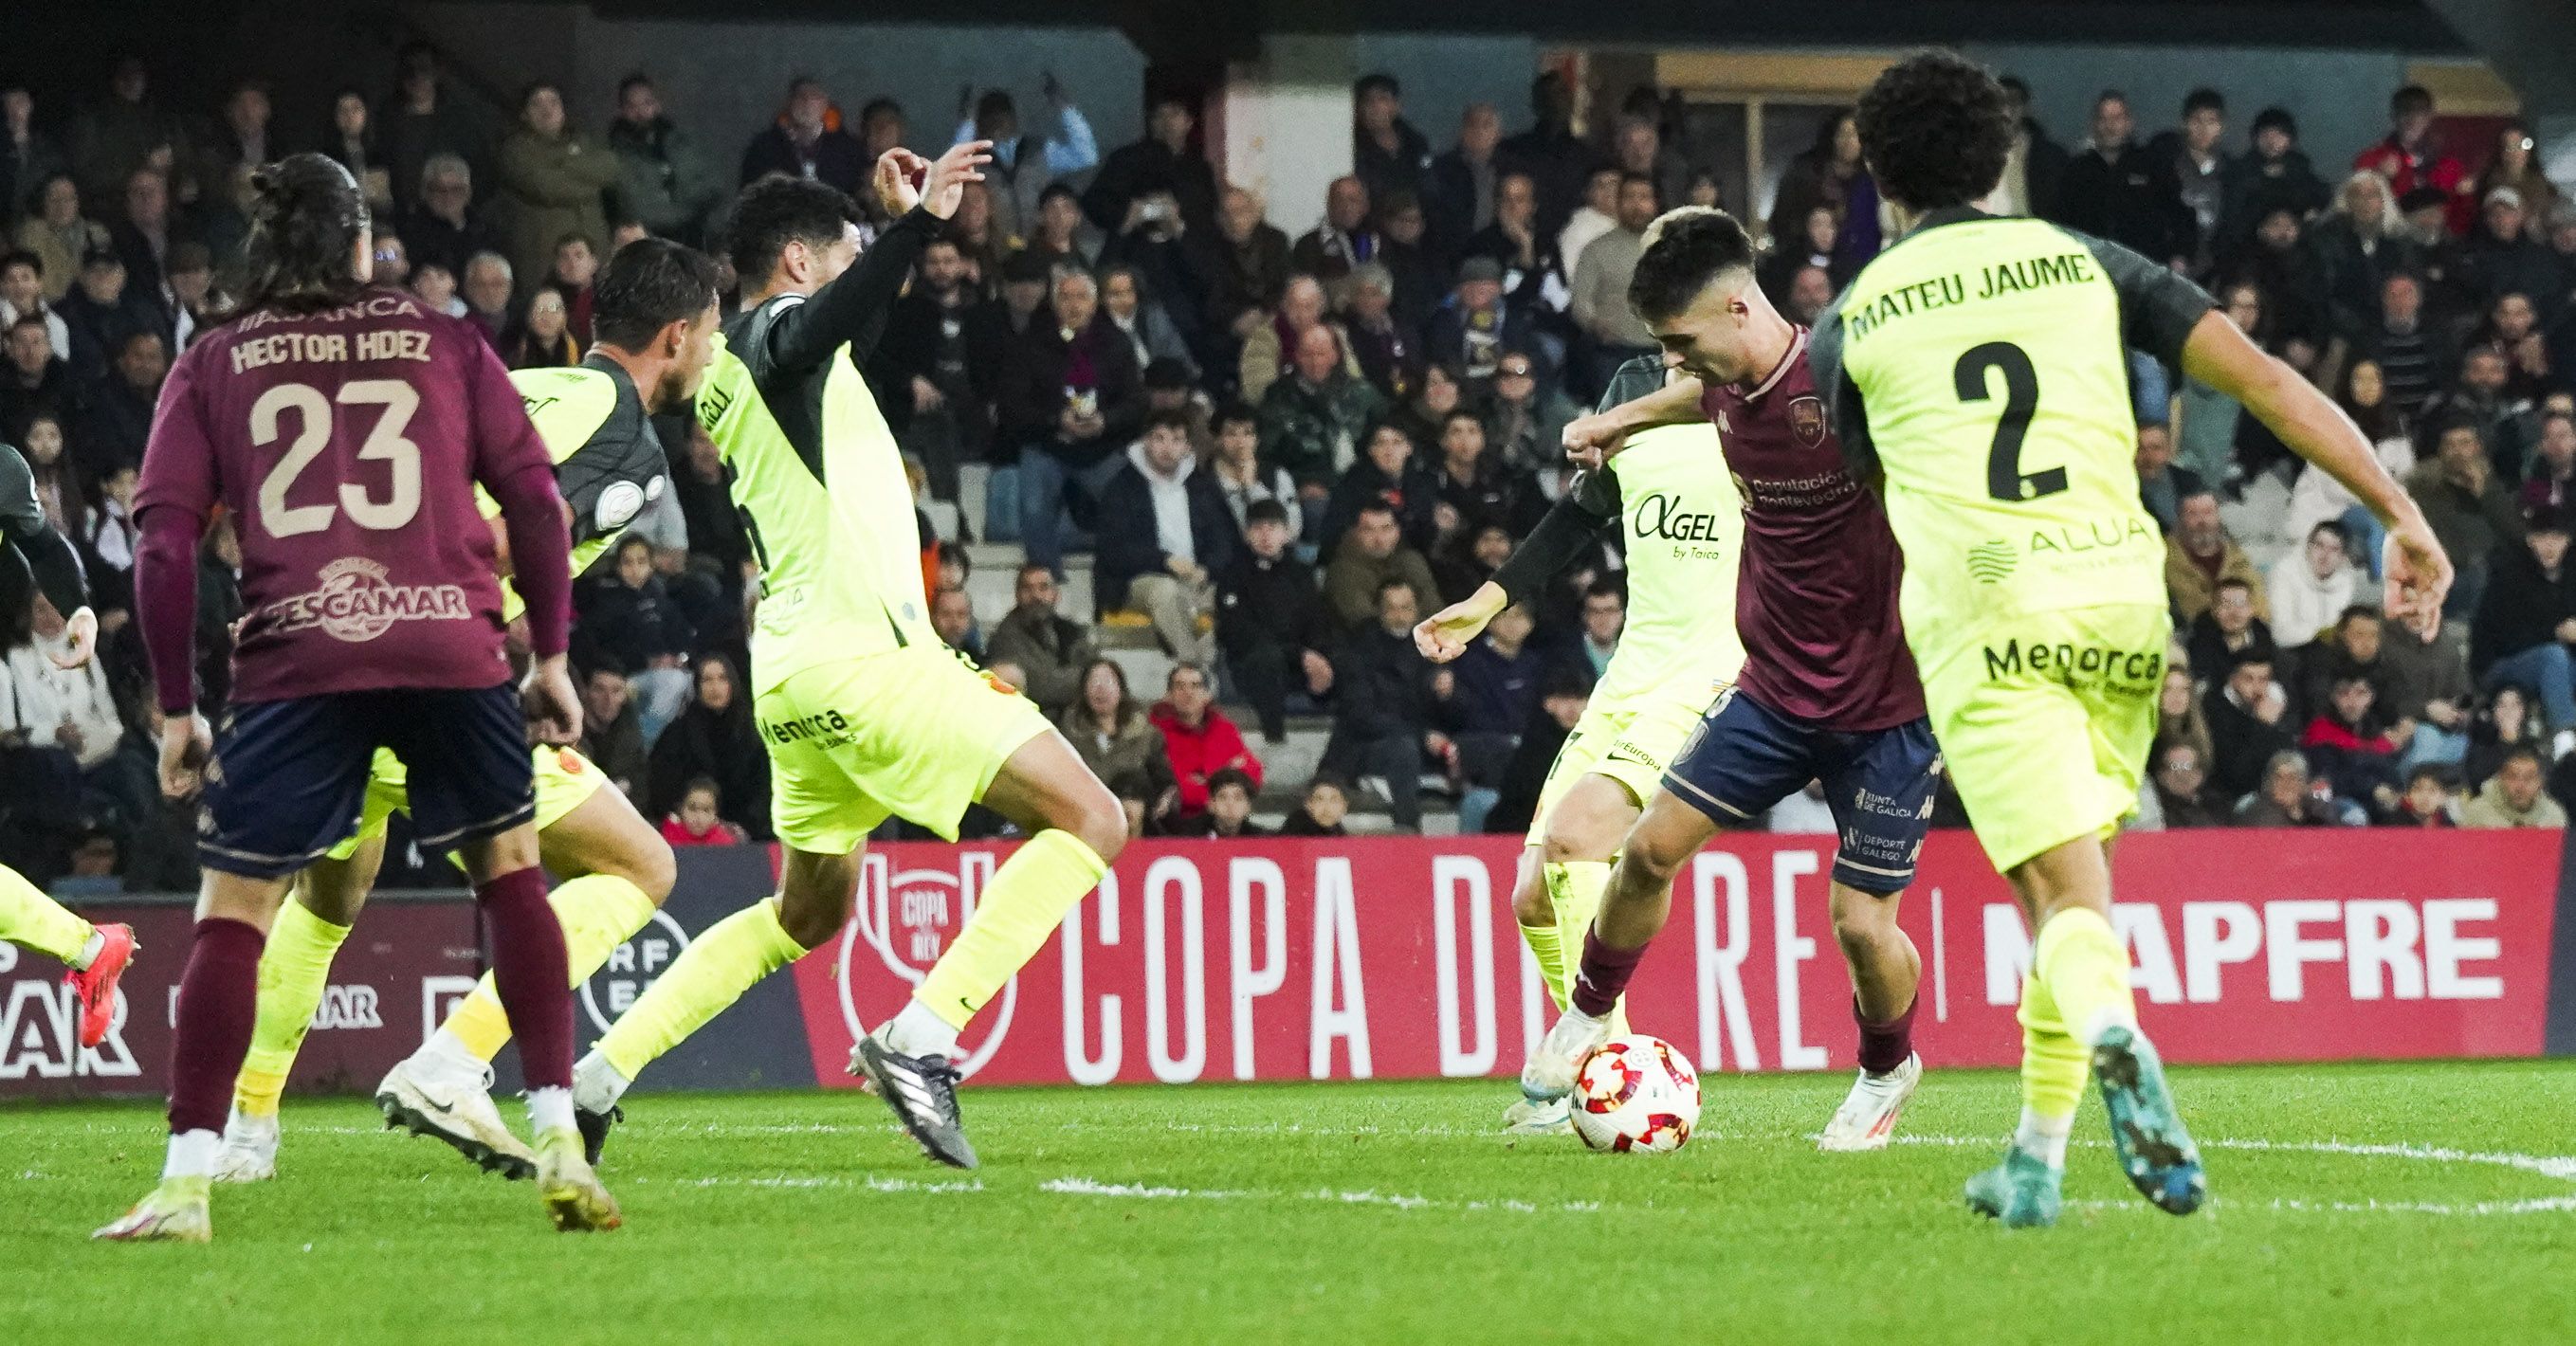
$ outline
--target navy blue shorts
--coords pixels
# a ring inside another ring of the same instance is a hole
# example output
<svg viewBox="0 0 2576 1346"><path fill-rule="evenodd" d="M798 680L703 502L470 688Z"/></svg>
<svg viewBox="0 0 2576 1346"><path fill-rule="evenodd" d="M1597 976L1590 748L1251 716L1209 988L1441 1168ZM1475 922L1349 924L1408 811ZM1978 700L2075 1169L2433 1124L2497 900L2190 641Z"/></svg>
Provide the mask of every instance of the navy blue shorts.
<svg viewBox="0 0 2576 1346"><path fill-rule="evenodd" d="M434 852L531 821L534 809L531 757L517 689L507 684L479 690L395 689L331 694L233 706L227 712L206 781L197 845L205 868L256 878L275 878L297 873L354 832L359 823L373 755L379 747L391 749L408 767L409 809L423 850Z"/></svg>
<svg viewBox="0 0 2576 1346"><path fill-rule="evenodd" d="M1832 880L1860 891L1884 895L1909 885L1928 828L1942 760L1926 719L1866 732L1839 732L1771 710L1738 689L1727 692L1711 708L1662 779L1665 787L1724 827L1757 826L1766 811L1813 780L1820 780L1840 837Z"/></svg>

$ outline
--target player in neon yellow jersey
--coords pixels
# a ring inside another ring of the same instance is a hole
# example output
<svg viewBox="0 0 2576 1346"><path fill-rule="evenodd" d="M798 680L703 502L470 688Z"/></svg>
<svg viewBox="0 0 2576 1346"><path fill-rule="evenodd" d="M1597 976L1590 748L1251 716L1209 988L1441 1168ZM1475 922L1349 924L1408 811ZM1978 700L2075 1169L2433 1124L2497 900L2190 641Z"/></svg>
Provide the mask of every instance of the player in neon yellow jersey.
<svg viewBox="0 0 2576 1346"><path fill-rule="evenodd" d="M649 417L686 409L711 360L716 321L715 264L701 254L660 240L643 240L619 251L594 289L597 345L578 367L522 370L510 376L551 456L571 518L573 572L586 570L666 488L667 458ZM327 984L330 964L365 901L381 864L387 818L406 804L406 771L391 752L377 752L357 833L303 873L261 956L258 1015L215 1172L217 1181L250 1182L274 1177L282 1088ZM570 748L540 745L533 753L539 847L546 870L566 877L548 896L565 932L569 971L577 985L644 924L670 893L675 865L669 846L592 763ZM418 1051L388 1072L375 1094L390 1123L440 1140L481 1166L518 1179L535 1175L534 1156L506 1125L489 1097L489 1064L511 1033L488 975ZM520 599L505 585L504 615L516 617Z"/></svg>
<svg viewBox="0 0 2576 1346"><path fill-rule="evenodd" d="M702 933L576 1067L575 1109L596 1153L624 1090L646 1066L767 975L839 933L851 913L867 833L896 814L952 838L964 809L979 801L1020 825L1029 839L1001 863L964 927L899 1013L861 1041L852 1061L923 1149L943 1164L976 1166L955 1100L957 1036L1100 879L1126 839L1124 809L1034 705L949 651L930 624L920 576L918 525L899 450L859 369L916 257L989 159L989 143L965 141L932 163L899 148L878 160L874 188L894 220L862 254L852 203L826 185L779 177L751 184L735 203L732 254L745 294L695 406L731 472L731 492L763 574L751 653L755 715L771 760L773 825L786 850L779 892Z"/></svg>
<svg viewBox="0 0 2576 1346"><path fill-rule="evenodd" d="M2452 569L2420 511L2376 460L2364 435L2323 394L2251 343L2194 284L2123 247L2040 221L1989 217L1973 207L1999 181L2015 132L2003 89L1981 68L1951 53L1926 52L1884 71L1857 107L1863 153L1900 227L1900 240L1867 264L1815 326L1810 363L1847 456L1881 474L1889 522L1905 555L1900 607L1934 729L1982 846L2013 889L2037 938L2019 1015L2024 1031L2022 1120L2001 1164L1969 1181L1968 1205L2013 1227L2057 1220L2067 1138L2089 1069L2098 1081L2123 1174L2159 1209L2189 1214L2206 1199L2203 1169L2131 996L2128 953L2111 926L2110 837L2137 802L2170 635L2159 531L2138 500L2128 349L2133 346L2236 399L2295 452L2341 483L2388 528L2385 611L2430 639Z"/></svg>
<svg viewBox="0 0 2576 1346"><path fill-rule="evenodd" d="M1456 659L1508 605L1528 599L1602 532L1618 529L1628 576L1627 620L1615 653L1545 778L1515 882L1514 915L1559 1010L1567 1005L1577 961L1624 838L1658 789L1665 769L1745 660L1734 617L1743 502L1709 423L1645 429L1630 437L1625 452L1599 470L1583 472L1496 574L1467 599L1430 616L1415 628L1417 647L1437 664ZM1506 1129L1523 1134L1571 1131L1567 1099L1515 1101L1505 1112ZM1668 379L1660 357L1642 357L1621 366L1602 405L1607 409L1648 394Z"/></svg>

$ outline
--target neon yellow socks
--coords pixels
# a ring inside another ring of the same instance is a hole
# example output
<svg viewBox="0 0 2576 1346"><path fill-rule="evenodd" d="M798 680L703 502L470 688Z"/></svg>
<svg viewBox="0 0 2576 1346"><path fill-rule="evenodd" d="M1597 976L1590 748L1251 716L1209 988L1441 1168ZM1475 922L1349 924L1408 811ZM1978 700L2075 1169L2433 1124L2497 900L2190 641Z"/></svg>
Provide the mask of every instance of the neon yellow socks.
<svg viewBox="0 0 2576 1346"><path fill-rule="evenodd" d="M90 923L60 905L12 869L0 865L0 939L38 951L70 965L81 958L95 929Z"/></svg>
<svg viewBox="0 0 2576 1346"><path fill-rule="evenodd" d="M2088 908L2067 908L2053 915L2040 931L2018 1016L2024 1031L2023 1080L2024 1118L2016 1143L2061 1164L2066 1137L2089 1071L2088 1043L2113 1024L2135 1025L2135 1011L2126 950L2103 915Z"/></svg>
<svg viewBox="0 0 2576 1346"><path fill-rule="evenodd" d="M613 950L643 928L657 908L650 897L626 877L604 874L590 874L565 882L551 892L548 900L562 927L572 982L577 987L603 964ZM500 1003L492 976L488 972L441 1026L441 1032L452 1036L463 1051L488 1064L512 1036L508 1020Z"/></svg>
<svg viewBox="0 0 2576 1346"><path fill-rule="evenodd" d="M591 1055L604 1061L629 1083L648 1065L673 1048L766 976L806 953L781 926L775 899L764 899L707 929L680 955L598 1042Z"/></svg>
<svg viewBox="0 0 2576 1346"><path fill-rule="evenodd" d="M1083 841L1069 832L1047 829L1030 838L998 868L978 900L975 912L913 996L952 1027L962 1028L1036 952L1076 903L1097 886L1108 865Z"/></svg>
<svg viewBox="0 0 2576 1346"><path fill-rule="evenodd" d="M1571 1003L1572 988L1579 972L1585 941L1604 898L1615 863L1616 856L1600 861L1568 861L1543 866L1556 919L1560 966L1555 987L1560 1005ZM1609 1019L1613 1036L1627 1033L1629 1026L1622 996L1613 1006Z"/></svg>
<svg viewBox="0 0 2576 1346"><path fill-rule="evenodd" d="M326 988L332 960L351 929L324 921L291 897L282 906L261 955L258 972L257 1006L251 1045L236 1080L234 1107L249 1116L274 1117L292 1066Z"/></svg>
<svg viewBox="0 0 2576 1346"><path fill-rule="evenodd" d="M1564 956L1559 927L1552 922L1540 925L1519 924L1519 932L1535 959L1550 997L1561 1012L1565 1006L1573 968Z"/></svg>

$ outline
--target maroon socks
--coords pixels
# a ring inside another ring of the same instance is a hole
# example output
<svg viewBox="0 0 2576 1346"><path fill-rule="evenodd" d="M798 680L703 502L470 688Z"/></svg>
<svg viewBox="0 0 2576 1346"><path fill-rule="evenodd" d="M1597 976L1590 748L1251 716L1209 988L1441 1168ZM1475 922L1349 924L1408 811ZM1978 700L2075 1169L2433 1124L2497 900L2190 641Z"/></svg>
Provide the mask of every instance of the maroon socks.
<svg viewBox="0 0 2576 1346"><path fill-rule="evenodd" d="M1874 1023L1863 1016L1858 1001L1854 1000L1853 1011L1859 1030L1858 1060L1862 1069L1872 1074L1884 1075L1899 1068L1911 1053L1911 1025L1919 999L1919 995L1902 1013L1884 1023Z"/></svg>
<svg viewBox="0 0 2576 1346"><path fill-rule="evenodd" d="M575 1029L566 951L560 924L548 901L544 872L534 866L494 877L474 892L488 923L491 968L497 994L519 1046L523 1076L530 1090L571 1086Z"/></svg>
<svg viewBox="0 0 2576 1346"><path fill-rule="evenodd" d="M255 927L234 919L212 918L199 920L179 985L172 1045L168 1118L172 1134L223 1129L235 1082L251 1041L256 1010L257 971L266 938Z"/></svg>
<svg viewBox="0 0 2576 1346"><path fill-rule="evenodd" d="M1587 926L1576 982L1571 992L1572 1007L1593 1018L1601 1018L1608 1015L1631 979L1646 949L1622 950L1607 945Z"/></svg>

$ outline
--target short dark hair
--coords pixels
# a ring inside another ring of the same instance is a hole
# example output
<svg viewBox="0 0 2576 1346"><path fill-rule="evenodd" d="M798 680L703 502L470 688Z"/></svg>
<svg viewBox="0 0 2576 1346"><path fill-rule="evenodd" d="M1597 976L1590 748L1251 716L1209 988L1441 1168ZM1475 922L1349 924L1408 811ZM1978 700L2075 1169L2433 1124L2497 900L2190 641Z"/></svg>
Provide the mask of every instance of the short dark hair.
<svg viewBox="0 0 2576 1346"><path fill-rule="evenodd" d="M2107 88L2097 94L2093 106L2096 112L2106 103L2116 102L2125 107L2129 106L2130 100L2123 90Z"/></svg>
<svg viewBox="0 0 2576 1346"><path fill-rule="evenodd" d="M631 91L639 86L649 88L655 87L653 79L642 71L635 71L625 76L620 82L617 88L617 97L621 102Z"/></svg>
<svg viewBox="0 0 2576 1346"><path fill-rule="evenodd" d="M2414 767L2407 775L2406 784L2409 791L2418 782L2429 779L2447 792L2450 788L2449 772L2442 766L2430 763L2423 763Z"/></svg>
<svg viewBox="0 0 2576 1346"><path fill-rule="evenodd" d="M682 798L684 800L691 795L703 792L714 798L721 804L722 793L717 781L709 775L700 774L692 777L685 783Z"/></svg>
<svg viewBox="0 0 2576 1346"><path fill-rule="evenodd" d="M2398 89L2391 95L2390 112L2392 117L2405 115L2415 112L2430 112L2434 106L2433 95L2421 85L2409 84Z"/></svg>
<svg viewBox="0 0 2576 1346"><path fill-rule="evenodd" d="M1239 768L1225 767L1209 775L1206 788L1210 795L1227 788L1240 788L1248 799L1257 793L1249 775Z"/></svg>
<svg viewBox="0 0 2576 1346"><path fill-rule="evenodd" d="M2251 130L2258 135L2266 130L2278 130L2295 141L2297 135L2297 125L2294 115L2286 109L2278 106L2268 106L2256 114Z"/></svg>
<svg viewBox="0 0 2576 1346"><path fill-rule="evenodd" d="M2379 609L2364 603L2355 603L2347 606L2338 615L2336 625L2339 627L2358 618L2365 618L2373 621L2384 622L2384 617Z"/></svg>
<svg viewBox="0 0 2576 1346"><path fill-rule="evenodd" d="M1365 516L1373 514L1384 514L1391 520L1397 519L1398 515L1396 507L1383 497L1372 497L1359 505L1356 511L1356 516Z"/></svg>
<svg viewBox="0 0 2576 1346"><path fill-rule="evenodd" d="M1079 201L1079 194L1063 181L1055 181L1050 183L1039 193L1038 204L1042 207L1049 202L1060 197Z"/></svg>
<svg viewBox="0 0 2576 1346"><path fill-rule="evenodd" d="M2538 748L2527 742L2517 742L2505 750L2498 764L2497 770L2499 775L2506 768L2517 762L2526 761L2545 774L2547 769L2547 763Z"/></svg>
<svg viewBox="0 0 2576 1346"><path fill-rule="evenodd" d="M1920 212L1964 205L1986 196L2000 179L2016 134L2004 91L1983 68L1953 53L1935 51L1916 54L1879 75L1858 105L1857 126L1865 159L1886 197Z"/></svg>
<svg viewBox="0 0 2576 1346"><path fill-rule="evenodd" d="M1216 408L1210 419L1211 432L1220 432L1228 425L1239 423L1251 424L1257 428L1259 421L1258 412L1248 404L1238 400L1229 400Z"/></svg>
<svg viewBox="0 0 2576 1346"><path fill-rule="evenodd" d="M1285 505L1277 499L1264 498L1251 503L1247 506L1244 520L1247 531L1251 525L1269 522L1286 526L1288 521Z"/></svg>
<svg viewBox="0 0 2576 1346"><path fill-rule="evenodd" d="M1629 304L1649 323L1669 318L1688 307L1711 282L1724 273L1752 267L1754 256L1753 242L1741 223L1726 213L1712 208L1683 208L1664 215L1652 228L1653 237L1635 265L1627 296Z"/></svg>
<svg viewBox="0 0 2576 1346"><path fill-rule="evenodd" d="M1194 385L1190 366L1179 357L1159 356L1147 363L1141 375L1141 386L1148 391L1190 390Z"/></svg>
<svg viewBox="0 0 2576 1346"><path fill-rule="evenodd" d="M2250 594L2252 590L2252 583L2242 576L2228 575L2218 580L2214 586L2213 592L2219 592L2231 589L2243 590Z"/></svg>
<svg viewBox="0 0 2576 1346"><path fill-rule="evenodd" d="M862 128L881 115L889 115L900 120L904 115L900 103L891 97L882 95L871 99L861 108L858 125Z"/></svg>
<svg viewBox="0 0 2576 1346"><path fill-rule="evenodd" d="M1483 428L1483 419L1479 412L1462 403L1452 409L1441 418L1440 429L1443 436L1451 423L1463 419L1477 426L1481 432Z"/></svg>
<svg viewBox="0 0 2576 1346"><path fill-rule="evenodd" d="M1621 171L1620 176L1620 187L1623 193L1628 186L1641 184L1652 190L1656 187L1654 179L1650 174L1632 171Z"/></svg>
<svg viewBox="0 0 2576 1346"><path fill-rule="evenodd" d="M1626 595L1622 589L1615 581L1608 579L1596 579L1585 590L1583 597L1587 600L1598 597L1609 597L1619 600L1624 608L1626 601Z"/></svg>
<svg viewBox="0 0 2576 1346"><path fill-rule="evenodd" d="M719 272L715 261L696 250L668 240L648 237L619 248L593 285L593 321L596 340L629 351L640 351L664 328L675 322L693 321L719 301Z"/></svg>
<svg viewBox="0 0 2576 1346"><path fill-rule="evenodd" d="M2319 533L2328 534L2340 544L2348 538L2348 531L2340 521L2329 519L2319 521L2309 530L2308 539L2313 541Z"/></svg>
<svg viewBox="0 0 2576 1346"><path fill-rule="evenodd" d="M40 256L31 251L23 250L13 250L0 255L0 273L21 265L29 267L41 278L44 273L44 265Z"/></svg>
<svg viewBox="0 0 2576 1346"><path fill-rule="evenodd" d="M1422 596L1409 580L1399 577L1389 577L1379 583L1375 591L1376 600L1382 603L1392 591L1402 590L1419 602Z"/></svg>
<svg viewBox="0 0 2576 1346"><path fill-rule="evenodd" d="M1008 90L1000 88L989 88L977 99L974 110L974 121L979 128L996 118L1007 116L1016 119L1016 103Z"/></svg>
<svg viewBox="0 0 2576 1346"><path fill-rule="evenodd" d="M1355 101L1378 91L1397 98L1401 98L1401 85L1393 75L1383 72L1373 72L1359 77L1353 84L1353 97Z"/></svg>
<svg viewBox="0 0 2576 1346"><path fill-rule="evenodd" d="M787 245L798 241L820 250L842 238L844 226L860 219L856 206L844 193L822 182L781 175L762 179L745 188L738 198L727 240L729 256L743 285L757 288L774 272Z"/></svg>
<svg viewBox="0 0 2576 1346"><path fill-rule="evenodd" d="M1150 432L1159 429L1175 430L1187 438L1193 429L1193 419L1186 409L1177 407L1156 409L1147 414L1143 421L1143 431Z"/></svg>
<svg viewBox="0 0 2576 1346"><path fill-rule="evenodd" d="M2225 98L2216 90L2205 86L2191 90L2186 96L2182 105L2182 115L2187 118L2199 111L2208 110L2225 113Z"/></svg>

